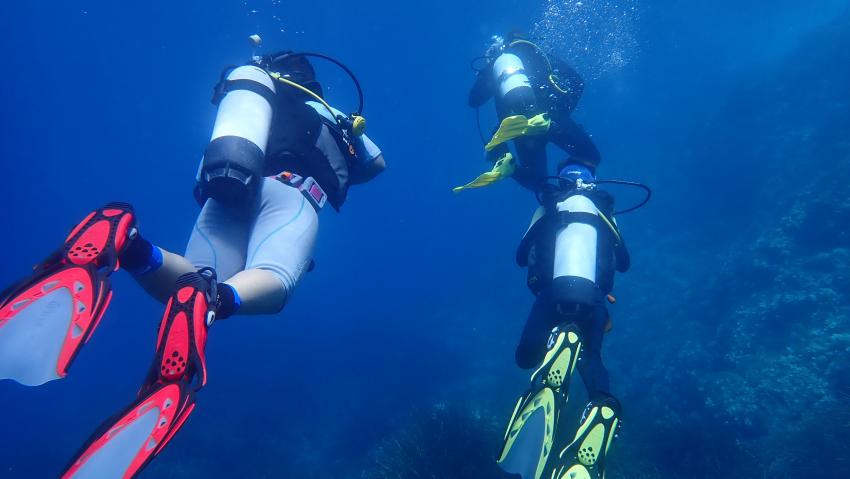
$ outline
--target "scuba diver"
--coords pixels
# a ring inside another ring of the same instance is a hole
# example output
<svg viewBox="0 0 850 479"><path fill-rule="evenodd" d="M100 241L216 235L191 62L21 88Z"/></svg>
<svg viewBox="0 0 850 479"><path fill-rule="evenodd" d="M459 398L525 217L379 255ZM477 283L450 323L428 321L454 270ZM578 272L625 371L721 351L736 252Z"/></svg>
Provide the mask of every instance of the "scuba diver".
<svg viewBox="0 0 850 479"><path fill-rule="evenodd" d="M614 216L641 207L649 198L649 190L641 185L617 180L598 180L587 167L568 160L560 165L558 177L547 177L548 182L538 192L539 207L520 243L516 256L518 265L528 268L527 287L536 296L516 350L516 362L522 369L534 369L528 390L518 399L507 429L498 462L505 471L522 475L522 479L540 479L548 468L552 471L544 477L555 479L603 479L606 455L620 426L620 404L610 391L609 376L602 361L601 350L604 334L612 328L606 300L613 302L612 292L615 272L626 272L630 266L630 256ZM569 397L570 380L575 369L579 372L588 394L588 401L577 430L565 447L558 440L558 421ZM644 188L648 196L637 206L615 213L613 196L598 186L606 183L627 184Z"/></svg>
<svg viewBox="0 0 850 479"><path fill-rule="evenodd" d="M584 166L594 173L600 161L600 153L583 127L570 118L583 92L584 82L577 72L563 60L546 54L535 44L518 33L510 33L507 37L493 36L491 44L484 55L475 59L472 66L477 72L475 82L469 93L469 105L477 110L493 97L500 124L490 141L485 144L486 159L494 165L493 169L481 175L468 184L455 188L455 193L466 189L483 187L510 176L527 189L536 191L548 174L546 145L552 143L570 155L569 161ZM516 151L516 158L507 143L512 140ZM475 65L481 61L486 62L480 68Z"/></svg>
<svg viewBox="0 0 850 479"><path fill-rule="evenodd" d="M516 348L516 362L522 369L533 369L530 388L518 399L507 428L497 462L507 472L520 474L523 479L603 479L606 455L620 426L621 405L610 392L609 377L601 358L602 339L611 326L606 300L611 301L615 273L629 270L630 256L614 216L641 208L650 199L651 191L640 183L595 178L600 159L599 151L582 127L569 118L583 91L583 79L564 61L547 55L538 46L514 33L506 39L495 36L483 59L468 101L476 109L493 96L501 124L485 147L486 158L494 163L493 169L453 191L484 187L510 175L525 188L534 191L541 206L537 209L515 255L518 265L528 268L527 286L536 297ZM558 420L568 400L570 380L575 369L579 370L589 399L576 432L566 441L559 441ZM640 187L647 195L639 204L621 211L614 211L614 197L599 187L607 183ZM558 176L549 176L546 147L551 142L570 155L557 166ZM507 145L512 140L518 157L515 158Z"/></svg>
<svg viewBox="0 0 850 479"><path fill-rule="evenodd" d="M112 296L109 276L120 268L129 272L144 289L167 305L158 330L154 360L135 401L128 408L105 422L90 438L67 467L62 478L133 477L160 452L187 419L195 405L195 393L207 383L205 348L208 329L215 321L239 314L275 314L281 311L303 274L312 268L312 253L317 233L319 212L328 204L339 211L351 185L368 182L386 167L381 150L365 135L360 86L348 68L326 55L285 51L273 55L255 56L247 64L226 69L215 89L213 102L218 108L213 132L198 171L196 196L203 205L183 256L169 252L142 237L131 205L113 202L92 212L73 229L59 249L34 268L32 276L5 291L0 306L0 377L33 386L64 377L70 364L104 315ZM347 116L328 104L309 58L325 59L339 66L352 78L361 98L357 112Z"/></svg>

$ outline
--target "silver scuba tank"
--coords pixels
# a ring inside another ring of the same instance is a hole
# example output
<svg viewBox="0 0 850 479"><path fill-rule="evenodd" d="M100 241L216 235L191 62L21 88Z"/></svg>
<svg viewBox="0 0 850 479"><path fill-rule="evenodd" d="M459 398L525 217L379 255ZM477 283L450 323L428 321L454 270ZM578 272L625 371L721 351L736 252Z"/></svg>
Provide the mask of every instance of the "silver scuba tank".
<svg viewBox="0 0 850 479"><path fill-rule="evenodd" d="M516 55L509 53L503 53L494 61L492 70L494 75L494 79L499 88L499 95L502 99L512 91L518 88L526 88L531 90L531 82L526 74L522 60Z"/></svg>
<svg viewBox="0 0 850 479"><path fill-rule="evenodd" d="M579 308L593 305L598 299L598 288L596 284L598 232L595 226L584 222L570 222L556 232L555 241L553 276L553 298L560 307ZM560 213L565 212L598 215L598 210L591 199L581 194L573 194L555 205Z"/></svg>
<svg viewBox="0 0 850 479"><path fill-rule="evenodd" d="M262 181L267 147L273 111L271 103L276 91L274 83L265 70L253 65L246 65L234 69L227 76L225 82L225 93L219 104L215 123L210 142L205 151L198 179L202 198L212 198L230 204L246 204L255 197Z"/></svg>
<svg viewBox="0 0 850 479"><path fill-rule="evenodd" d="M496 95L497 109L502 117L521 114L527 115L536 111L536 96L530 80L526 73L525 67L520 57L511 53L501 53L493 63L492 69L495 83L499 87Z"/></svg>

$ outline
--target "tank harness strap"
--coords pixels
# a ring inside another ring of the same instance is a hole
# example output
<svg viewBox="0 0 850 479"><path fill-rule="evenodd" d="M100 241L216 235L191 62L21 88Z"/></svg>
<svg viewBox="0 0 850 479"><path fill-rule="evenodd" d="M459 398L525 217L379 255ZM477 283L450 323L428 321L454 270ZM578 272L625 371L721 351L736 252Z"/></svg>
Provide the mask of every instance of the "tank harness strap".
<svg viewBox="0 0 850 479"><path fill-rule="evenodd" d="M268 88L267 86L255 81L246 79L239 79L237 80L226 80L220 83L216 89L216 93L213 99L214 104L218 104L224 97L228 93L232 91L243 90L250 91L261 96L271 105L275 105L275 92Z"/></svg>
<svg viewBox="0 0 850 479"><path fill-rule="evenodd" d="M525 68L518 68L516 69L512 69L508 71L501 73L497 80L498 82L502 82L506 81L509 77L520 74L527 75Z"/></svg>
<svg viewBox="0 0 850 479"><path fill-rule="evenodd" d="M577 212L559 212L558 215L560 222L560 226L565 226L572 223L581 223L590 225L597 229L597 231L608 231L615 237L615 244L619 244L620 240L620 235L618 230L613 224L602 212L597 209L597 213Z"/></svg>
<svg viewBox="0 0 850 479"><path fill-rule="evenodd" d="M547 214L530 227L528 231L521 241L517 251L515 260L520 267L524 267L528 266L528 256L531 248L539 236L547 229L551 230L566 226L572 223L582 223L592 226L601 232L608 231L613 235L615 246L621 244L622 240L618 229L613 222L601 211L597 207L597 214L582 212L557 212L547 211Z"/></svg>

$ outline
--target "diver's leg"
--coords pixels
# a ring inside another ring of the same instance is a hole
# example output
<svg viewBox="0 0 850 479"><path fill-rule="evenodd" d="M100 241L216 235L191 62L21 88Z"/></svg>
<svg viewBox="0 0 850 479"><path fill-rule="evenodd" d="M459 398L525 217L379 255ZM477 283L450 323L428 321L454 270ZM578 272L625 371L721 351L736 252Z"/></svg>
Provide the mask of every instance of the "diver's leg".
<svg viewBox="0 0 850 479"><path fill-rule="evenodd" d="M149 254L153 257L162 252L162 265L157 268L144 267L135 271L137 280L153 294L158 296L171 287L158 335L155 359L136 401L126 410L108 421L94 433L72 462L63 477L72 478L133 477L160 451L182 425L195 406L193 394L206 383L205 349L207 329L217 313L223 317L235 311L233 296L228 286L217 283L216 269L225 277L233 276L244 267L249 233L257 208L236 209L209 199L202 210L191 235L185 259L149 245ZM179 272L188 269L192 272L175 277ZM138 257L143 258L146 252L139 248ZM194 273L196 266L202 268Z"/></svg>
<svg viewBox="0 0 850 479"><path fill-rule="evenodd" d="M514 139L514 144L517 150L518 164L513 176L518 183L524 187L533 191L537 191L541 186L546 176L549 175L546 150L546 136L525 136Z"/></svg>
<svg viewBox="0 0 850 479"><path fill-rule="evenodd" d="M601 357L601 351L605 330L609 315L604 302L600 301L595 305L592 314L576 322L582 333L582 353L578 368L590 400L600 399L610 395L610 387L609 376Z"/></svg>
<svg viewBox="0 0 850 479"><path fill-rule="evenodd" d="M582 126L567 116L563 118L554 119L547 134L549 141L570 155L568 161L581 164L589 168L594 174L601 160L600 152L589 135Z"/></svg>
<svg viewBox="0 0 850 479"><path fill-rule="evenodd" d="M538 294L536 298L522 332L515 354L517 365L524 370L538 367L547 352L546 345L553 328L558 325L558 318L546 289Z"/></svg>
<svg viewBox="0 0 850 479"><path fill-rule="evenodd" d="M504 437L504 444L498 460L499 465L507 472L519 474L525 479L539 479L542 475L552 448L560 410L567 399L570 378L578 360L581 344L578 328L570 324L552 328L552 323L558 320L547 289L539 294L525 327L517 354L517 362L523 367L533 359L537 359L536 368L531 377L531 384L527 392L518 400ZM531 345L532 341L537 342L537 346Z"/></svg>
<svg viewBox="0 0 850 479"><path fill-rule="evenodd" d="M256 206L243 209L229 207L215 200L209 199L204 205L193 228L184 257L154 245L140 237L131 246L122 258L122 266L133 274L134 279L153 297L164 303L171 297L176 280L181 276L205 267L215 269L219 278L228 278L244 268L249 232Z"/></svg>
<svg viewBox="0 0 850 479"><path fill-rule="evenodd" d="M131 206L123 203L111 203L87 215L67 236L63 245L44 261L34 267L31 276L9 288L0 295L0 379L13 379L24 385L39 385L51 380L63 378L79 350L88 340L108 307L112 294L109 277L123 263L119 259L137 234L135 215Z"/></svg>
<svg viewBox="0 0 850 479"><path fill-rule="evenodd" d="M316 210L299 191L276 180L267 178L263 184L259 211L250 234L246 269L226 281L236 292L241 301L239 312L246 314L275 314L282 309L293 292L300 278L310 265L312 253L318 231L318 216Z"/></svg>
<svg viewBox="0 0 850 479"><path fill-rule="evenodd" d="M176 282L169 299L159 328L155 358L136 400L125 410L104 423L92 436L71 462L62 477L79 479L132 478L160 452L183 424L194 408L194 393L206 384L205 349L208 325L214 320L217 286L214 272L209 269L181 276Z"/></svg>
<svg viewBox="0 0 850 479"><path fill-rule="evenodd" d="M219 279L223 281L243 270L245 266L246 254L251 226L257 214L258 203L248 207L242 208L231 207L213 199L208 199L205 204L193 228L184 256L192 265L194 269L211 268L215 270Z"/></svg>
<svg viewBox="0 0 850 479"><path fill-rule="evenodd" d="M605 459L620 426L621 408L619 402L609 393L609 379L601 358L601 347L608 316L607 309L601 300L595 307L592 314L582 318L576 322L581 326L585 339L578 368L588 392L589 402L585 409L573 440L558 453L551 478L556 479L578 478L604 479Z"/></svg>
<svg viewBox="0 0 850 479"><path fill-rule="evenodd" d="M149 243L150 247L150 261L142 270L130 270L133 277L140 286L149 294L160 302L165 303L170 296L177 278L184 274L196 271L195 267L185 258Z"/></svg>

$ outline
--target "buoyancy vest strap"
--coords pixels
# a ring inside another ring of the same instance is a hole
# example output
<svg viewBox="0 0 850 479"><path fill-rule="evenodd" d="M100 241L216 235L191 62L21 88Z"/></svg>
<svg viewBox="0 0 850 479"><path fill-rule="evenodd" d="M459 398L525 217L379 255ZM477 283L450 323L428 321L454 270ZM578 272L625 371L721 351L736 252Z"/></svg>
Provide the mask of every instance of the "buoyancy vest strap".
<svg viewBox="0 0 850 479"><path fill-rule="evenodd" d="M597 208L597 214L584 212L571 212L567 211L554 213L548 213L530 227L526 234L521 241L516 254L516 262L520 267L524 267L528 265L528 255L531 247L535 242L537 237L545 229L556 230L561 227L565 227L570 224L577 223L587 224L594 227L598 232L608 232L613 236L615 245L619 245L622 241L618 230L614 223L610 220Z"/></svg>

